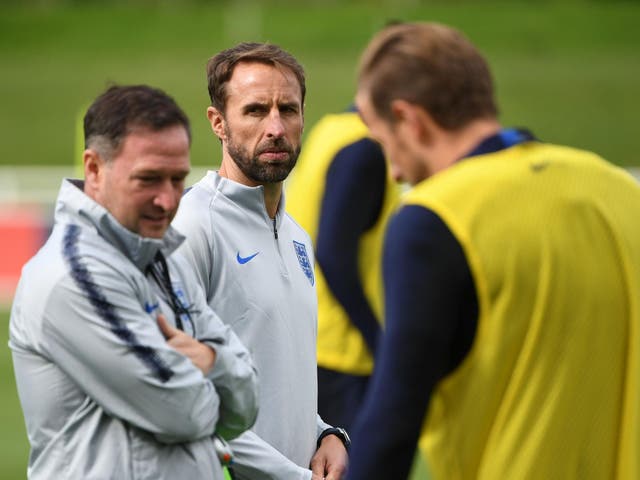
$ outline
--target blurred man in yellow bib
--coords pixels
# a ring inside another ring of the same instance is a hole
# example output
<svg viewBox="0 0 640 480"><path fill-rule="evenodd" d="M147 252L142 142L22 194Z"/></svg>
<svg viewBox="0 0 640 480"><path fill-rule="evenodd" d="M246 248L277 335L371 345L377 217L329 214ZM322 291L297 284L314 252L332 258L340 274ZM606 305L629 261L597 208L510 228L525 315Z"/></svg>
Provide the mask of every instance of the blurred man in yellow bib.
<svg viewBox="0 0 640 480"><path fill-rule="evenodd" d="M435 479L628 479L640 477L640 302L640 187L630 175L594 154L572 148L542 143L526 130L505 128L498 121L491 76L485 59L463 35L448 27L428 22L390 26L373 39L363 54L359 71L357 107L374 138L383 145L395 176L414 185L388 226L384 250L385 332L364 409L355 429L349 479L406 479L416 452Z"/></svg>

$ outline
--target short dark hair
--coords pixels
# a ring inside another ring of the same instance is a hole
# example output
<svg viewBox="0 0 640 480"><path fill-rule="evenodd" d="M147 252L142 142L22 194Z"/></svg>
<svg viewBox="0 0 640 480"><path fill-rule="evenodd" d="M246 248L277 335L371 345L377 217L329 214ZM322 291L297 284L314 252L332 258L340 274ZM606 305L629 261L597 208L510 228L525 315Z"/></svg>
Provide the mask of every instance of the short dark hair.
<svg viewBox="0 0 640 480"><path fill-rule="evenodd" d="M190 123L186 115L173 99L162 90L145 85L136 85L124 86L112 85L94 101L87 111L84 117L84 132L85 148L94 148L107 160L111 160L120 148L125 137L136 128L145 128L154 131L177 125L185 127L190 143L191 139Z"/></svg>
<svg viewBox="0 0 640 480"><path fill-rule="evenodd" d="M419 105L425 109L441 127L447 130L456 130L462 128L478 118L494 118L498 112L494 96L493 81L487 62L473 44L460 32L450 27L435 23L418 22L391 24L374 36L362 55L358 75L358 88L368 92L372 105L380 116L393 123L390 103L395 99L401 99Z"/></svg>
<svg viewBox="0 0 640 480"><path fill-rule="evenodd" d="M304 69L296 59L277 45L266 43L244 42L221 52L208 60L207 67L208 90L212 106L222 113L225 112L227 96L226 87L232 76L235 66L241 62L256 62L290 70L297 78L301 91L301 103L304 104L306 90Z"/></svg>

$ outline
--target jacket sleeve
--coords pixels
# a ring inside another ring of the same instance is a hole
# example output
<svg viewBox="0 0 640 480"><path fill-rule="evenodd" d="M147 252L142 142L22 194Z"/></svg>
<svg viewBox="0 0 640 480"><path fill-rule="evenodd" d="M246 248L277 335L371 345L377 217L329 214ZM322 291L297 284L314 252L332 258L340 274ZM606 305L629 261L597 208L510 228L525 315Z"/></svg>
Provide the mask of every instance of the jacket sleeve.
<svg viewBox="0 0 640 480"><path fill-rule="evenodd" d="M217 352L214 367L207 376L214 384L221 401L219 417L216 432L229 441L254 425L258 411L258 384L256 370L248 351L231 328L223 323L206 302L203 292L186 263L184 263L183 273L184 277L191 286L194 309L198 313L196 319L196 336L198 340L207 344Z"/></svg>
<svg viewBox="0 0 640 480"><path fill-rule="evenodd" d="M216 352L216 361L214 366L207 376L214 384L220 398L220 416L216 430L222 437L228 440L235 438L254 424L258 415L258 381L256 371L248 351L237 336L229 326L223 324L216 314L204 303L205 313L203 320L205 329L203 336L199 340L211 346Z"/></svg>
<svg viewBox="0 0 640 480"><path fill-rule="evenodd" d="M387 328L383 336L374 374L353 431L348 480L355 480L377 478L408 478L432 392L438 383L458 367L464 361L474 341L478 314L478 304L474 281L462 246L446 224L432 211L417 205L409 205L401 208L391 221L387 230L383 259L385 283L385 315Z"/></svg>
<svg viewBox="0 0 640 480"><path fill-rule="evenodd" d="M301 467L290 460L252 431L247 431L229 443L234 455L233 469L237 480L251 480L257 478L264 480L311 480L312 473L310 469Z"/></svg>
<svg viewBox="0 0 640 480"><path fill-rule="evenodd" d="M306 480L311 478L311 470L298 466L265 441L252 431L247 431L230 443L235 457L234 470L238 479L243 480L250 480L258 477L267 480L278 480L282 479L293 480ZM331 426L323 421L318 414L317 419L317 436Z"/></svg>
<svg viewBox="0 0 640 480"><path fill-rule="evenodd" d="M163 443L175 443L194 440L214 433L221 401L213 383L202 375L189 359L168 346L156 323L155 316L146 313L140 303L135 286L113 267L95 264L89 260L58 283L47 300L43 324L43 352L78 385L81 390L108 413L152 434ZM228 353L222 353L224 359Z"/></svg>
<svg viewBox="0 0 640 480"><path fill-rule="evenodd" d="M321 435L323 431L327 429L333 427L323 421L319 414L317 416L317 439Z"/></svg>
<svg viewBox="0 0 640 480"><path fill-rule="evenodd" d="M335 156L327 173L325 182L330 188L325 189L320 211L316 244L316 259L321 268L331 292L347 313L351 322L361 333L372 355L375 355L378 339L382 331L380 324L366 296L359 271L358 252L361 238L377 221L381 212L384 198L387 174L385 159L380 147L369 138L362 138L340 150Z"/></svg>
<svg viewBox="0 0 640 480"><path fill-rule="evenodd" d="M228 326L222 325L224 332L220 340L206 342L215 350L217 355L214 367L207 377L214 383L221 400L219 416L216 432L226 439L233 439L254 425L258 412L258 385L257 374L248 352L236 335ZM218 318L217 322L222 323Z"/></svg>

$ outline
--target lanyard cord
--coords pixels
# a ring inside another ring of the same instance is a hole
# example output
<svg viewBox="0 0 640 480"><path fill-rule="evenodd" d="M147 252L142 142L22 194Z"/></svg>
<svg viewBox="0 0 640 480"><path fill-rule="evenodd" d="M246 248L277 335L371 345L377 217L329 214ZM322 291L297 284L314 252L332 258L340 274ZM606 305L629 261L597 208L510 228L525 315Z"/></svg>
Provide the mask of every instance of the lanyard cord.
<svg viewBox="0 0 640 480"><path fill-rule="evenodd" d="M195 336L195 326L192 320L190 312L188 308L184 306L182 301L178 298L172 287L168 266L165 257L159 250L155 257L154 262L147 267L147 271L153 278L160 288L171 307L174 314L177 328L184 331L182 320L182 315L185 315L192 327Z"/></svg>

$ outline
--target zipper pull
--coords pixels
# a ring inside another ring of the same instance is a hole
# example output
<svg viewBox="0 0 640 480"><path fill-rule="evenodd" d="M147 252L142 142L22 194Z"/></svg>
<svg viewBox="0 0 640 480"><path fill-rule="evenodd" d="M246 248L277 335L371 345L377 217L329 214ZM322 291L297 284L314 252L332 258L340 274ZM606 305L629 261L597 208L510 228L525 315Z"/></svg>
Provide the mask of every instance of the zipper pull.
<svg viewBox="0 0 640 480"><path fill-rule="evenodd" d="M273 224L274 236L277 241L278 238L278 233L276 223L277 214L273 219Z"/></svg>

